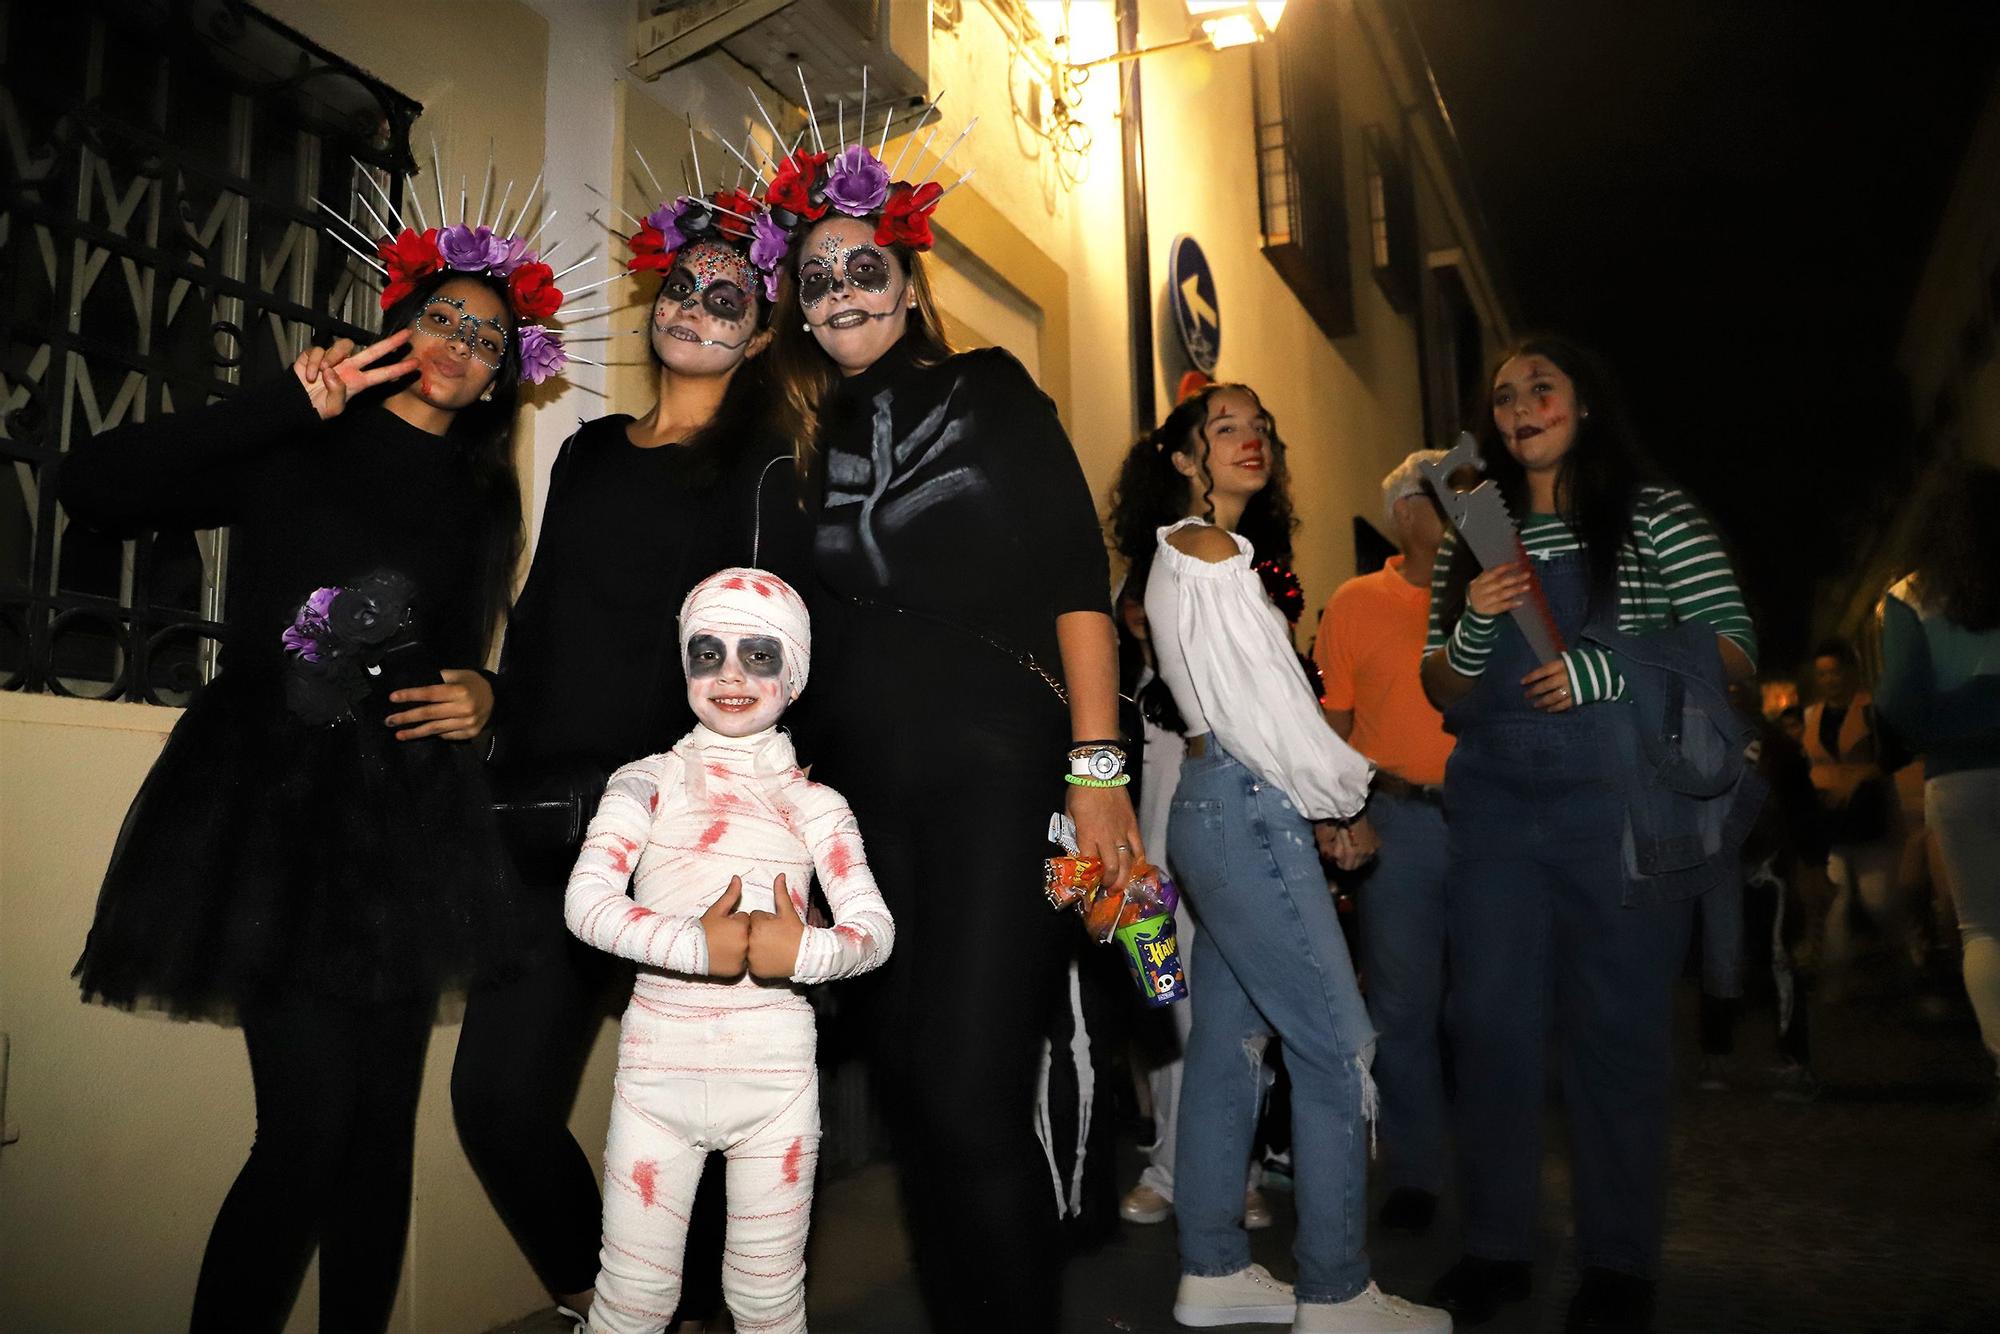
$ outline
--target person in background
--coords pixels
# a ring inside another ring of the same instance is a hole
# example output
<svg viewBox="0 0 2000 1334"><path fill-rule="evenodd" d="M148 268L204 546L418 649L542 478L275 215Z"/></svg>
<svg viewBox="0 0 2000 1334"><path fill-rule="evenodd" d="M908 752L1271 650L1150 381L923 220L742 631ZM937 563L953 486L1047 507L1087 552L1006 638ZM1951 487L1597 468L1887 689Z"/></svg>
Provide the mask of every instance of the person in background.
<svg viewBox="0 0 2000 1334"><path fill-rule="evenodd" d="M1385 1171L1389 1191L1379 1218L1384 1228L1421 1232L1430 1226L1444 1181L1447 1106L1440 1032L1445 984L1445 883L1448 860L1443 798L1446 762L1453 745L1419 678L1432 576L1446 521L1419 471L1420 462L1441 460L1444 451L1413 452L1382 480L1384 518L1400 550L1382 570L1342 583L1327 604L1313 653L1325 683L1322 705L1335 732L1377 766L1366 821L1381 848L1360 886L1359 925L1369 1011L1379 1033L1374 1072L1381 1094Z"/></svg>
<svg viewBox="0 0 2000 1334"><path fill-rule="evenodd" d="M1912 965L1921 968L1925 952L1921 930L1902 891L1900 873L1903 846L1899 804L1891 777L1890 742L1879 729L1871 696L1858 688L1859 662L1851 643L1831 638L1815 648L1813 670L1818 699L1805 709L1803 742L1822 811L1830 850L1827 867L1835 892L1824 930L1827 992L1844 991L1855 950L1853 931L1857 917L1866 917L1892 945L1900 947Z"/></svg>
<svg viewBox="0 0 2000 1334"><path fill-rule="evenodd" d="M1925 761L1925 810L1952 885L1963 949L1962 975L1989 1052L2000 1060L2000 526L2000 470L1984 464L1948 468L1936 479L1910 554L1911 573L1891 587L1881 606L1884 668L1876 699L1881 716Z"/></svg>
<svg viewBox="0 0 2000 1334"><path fill-rule="evenodd" d="M1459 1178L1465 1204L1464 1256L1431 1288L1431 1298L1469 1325L1528 1295L1537 1248L1545 1055L1553 1028L1569 1125L1580 1285L1569 1306L1566 1330L1635 1332L1649 1329L1664 1226L1673 1036L1672 989L1688 947L1692 905L1685 899L1633 896L1622 849L1630 817L1622 779L1606 755L1629 670L1608 648L1578 639L1586 623L1615 616L1617 631L1693 654L1696 643L1714 654L1697 665L1728 681L1754 675L1756 636L1726 551L1708 519L1680 490L1655 482L1619 407L1614 385L1593 355L1564 339L1541 337L1519 343L1496 364L1480 442L1485 471L1516 516L1526 559L1479 572L1471 551L1450 536L1439 555L1422 679L1457 740L1445 775L1451 856L1446 915L1453 978L1448 1013L1454 1060ZM1542 663L1512 613L1534 599L1571 648Z"/></svg>

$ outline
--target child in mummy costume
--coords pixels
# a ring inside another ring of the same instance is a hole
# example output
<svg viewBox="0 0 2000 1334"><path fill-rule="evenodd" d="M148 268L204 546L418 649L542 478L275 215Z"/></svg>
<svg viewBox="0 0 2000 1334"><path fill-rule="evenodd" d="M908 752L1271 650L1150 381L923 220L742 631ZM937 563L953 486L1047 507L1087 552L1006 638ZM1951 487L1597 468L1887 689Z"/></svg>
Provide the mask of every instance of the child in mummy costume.
<svg viewBox="0 0 2000 1334"><path fill-rule="evenodd" d="M766 572L735 567L710 576L691 591L679 614L679 639L696 727L669 751L626 765L609 782L566 890L565 919L579 939L642 965L622 1023L614 1101L605 1151L603 1241L588 1329L608 1334L661 1330L677 1304L688 1211L707 1152L726 1153L729 1211L723 1285L739 1330L804 1331L804 1255L820 1130L813 1012L798 985L854 976L880 965L893 947L894 924L870 873L852 812L839 793L806 780L777 721L807 682L811 634L805 605L789 584ZM818 873L836 925L820 929L802 921L809 876Z"/></svg>

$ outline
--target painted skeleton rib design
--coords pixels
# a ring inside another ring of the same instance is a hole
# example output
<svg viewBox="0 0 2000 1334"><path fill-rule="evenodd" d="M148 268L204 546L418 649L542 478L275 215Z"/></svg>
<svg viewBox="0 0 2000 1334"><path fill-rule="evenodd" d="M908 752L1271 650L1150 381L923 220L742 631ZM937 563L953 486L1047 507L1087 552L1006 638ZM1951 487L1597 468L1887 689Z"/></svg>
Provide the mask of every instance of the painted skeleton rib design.
<svg viewBox="0 0 2000 1334"><path fill-rule="evenodd" d="M971 463L952 463L948 457L977 424L970 413L953 414L953 405L964 380L956 379L944 399L899 440L895 436L893 413L894 390L885 390L873 399L871 456L866 462L850 455L832 455L828 461L827 508L858 503L862 509L855 529L878 580L889 579L888 563L880 547L878 531L892 534L941 502L986 488L987 477ZM919 475L936 464L949 464L919 480Z"/></svg>

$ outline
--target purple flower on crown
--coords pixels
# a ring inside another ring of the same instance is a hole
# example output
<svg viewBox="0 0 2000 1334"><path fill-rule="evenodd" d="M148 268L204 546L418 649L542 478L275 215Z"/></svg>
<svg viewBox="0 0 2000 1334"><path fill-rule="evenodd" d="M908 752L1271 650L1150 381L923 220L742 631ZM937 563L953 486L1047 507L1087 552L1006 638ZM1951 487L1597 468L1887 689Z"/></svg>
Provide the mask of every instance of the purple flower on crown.
<svg viewBox="0 0 2000 1334"><path fill-rule="evenodd" d="M682 209L682 200L673 200L663 203L644 218L645 225L659 231L663 240L663 250L670 252L679 250L685 245L687 239L679 229L678 222Z"/></svg>
<svg viewBox="0 0 2000 1334"><path fill-rule="evenodd" d="M767 213L759 211L752 225L751 243L748 257L753 265L767 274L767 281L774 279L784 260L790 244L789 232Z"/></svg>
<svg viewBox="0 0 2000 1334"><path fill-rule="evenodd" d="M504 277L512 274L514 270L528 264L539 262L537 253L528 249L525 236L501 239L501 243L507 248L503 257L491 266L496 275Z"/></svg>
<svg viewBox="0 0 2000 1334"><path fill-rule="evenodd" d="M567 364L568 358L560 338L539 325L522 325L517 332L522 379L538 385L548 378L561 372Z"/></svg>
<svg viewBox="0 0 2000 1334"><path fill-rule="evenodd" d="M469 227L462 223L439 231L437 238L437 248L446 265L453 270L475 272L492 268L507 258L510 248L508 239L494 236L491 229L485 226Z"/></svg>
<svg viewBox="0 0 2000 1334"><path fill-rule="evenodd" d="M879 210L887 200L890 188L889 172L858 142L840 154L830 166L825 191L826 198L842 213L855 217L862 217Z"/></svg>

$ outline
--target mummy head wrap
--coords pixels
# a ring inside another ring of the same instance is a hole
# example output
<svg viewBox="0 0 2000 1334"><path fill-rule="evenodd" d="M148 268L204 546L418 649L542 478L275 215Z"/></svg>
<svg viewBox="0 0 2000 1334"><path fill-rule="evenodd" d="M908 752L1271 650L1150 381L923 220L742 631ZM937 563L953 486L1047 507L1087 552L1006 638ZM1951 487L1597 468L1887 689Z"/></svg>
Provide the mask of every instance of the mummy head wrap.
<svg viewBox="0 0 2000 1334"><path fill-rule="evenodd" d="M681 605L678 621L680 656L685 663L690 639L697 634L774 636L783 647L785 683L790 700L796 700L807 684L810 659L811 631L808 611L800 595L784 580L768 572L743 566L721 570L695 586Z"/></svg>

